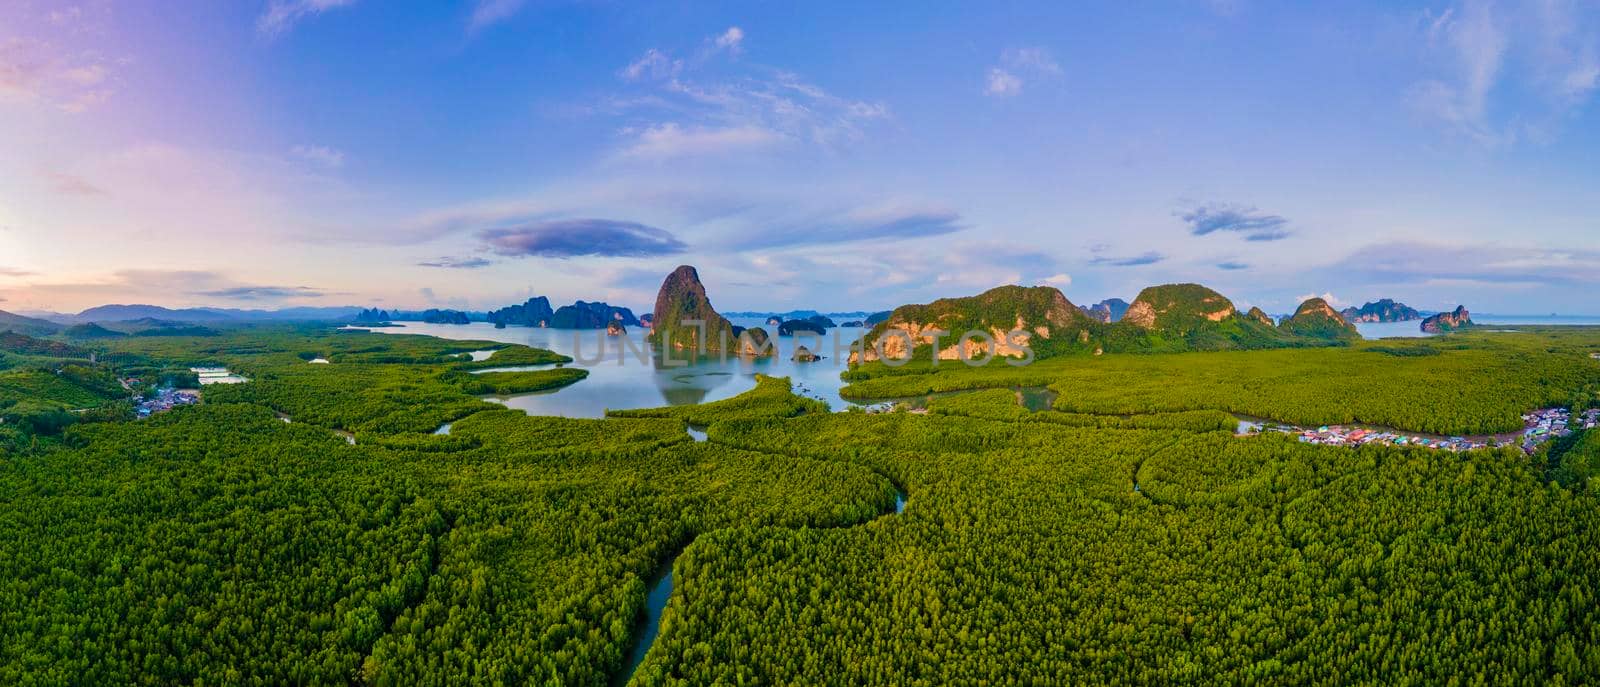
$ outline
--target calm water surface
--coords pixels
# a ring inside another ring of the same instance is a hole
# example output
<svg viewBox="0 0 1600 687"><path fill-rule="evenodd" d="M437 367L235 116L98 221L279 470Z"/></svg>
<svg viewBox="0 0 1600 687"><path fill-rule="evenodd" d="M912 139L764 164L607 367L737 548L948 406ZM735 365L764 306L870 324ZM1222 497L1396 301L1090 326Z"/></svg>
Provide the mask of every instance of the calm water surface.
<svg viewBox="0 0 1600 687"><path fill-rule="evenodd" d="M1553 315L1539 316L1517 315L1473 314L1472 319L1476 325L1507 327L1534 325L1600 325L1600 317L1588 316L1563 316ZM1421 319L1412 321L1384 323L1356 323L1357 328L1365 339L1428 337L1437 335L1420 331Z"/></svg>
<svg viewBox="0 0 1600 687"><path fill-rule="evenodd" d="M827 402L836 411L854 404L839 397L849 344L867 331L860 328L833 328L821 337L775 337L779 356L758 360L709 357L690 362L677 353L670 359L652 355L641 361L636 351L648 351L644 338L648 329L630 328L624 337L607 337L603 330L569 330L514 327L499 329L488 323L453 325L406 322L397 327L376 328L370 331L385 334L420 334L453 340L482 340L519 344L555 351L575 358L571 366L589 370L589 376L581 382L553 391L487 398L536 415L594 418L604 416L606 409L627 409L703 403L729 398L754 388L757 373L791 378L795 393ZM803 345L824 357L821 361L799 364L788 359L796 345ZM760 319L731 318L734 324L747 327L763 326L770 332Z"/></svg>

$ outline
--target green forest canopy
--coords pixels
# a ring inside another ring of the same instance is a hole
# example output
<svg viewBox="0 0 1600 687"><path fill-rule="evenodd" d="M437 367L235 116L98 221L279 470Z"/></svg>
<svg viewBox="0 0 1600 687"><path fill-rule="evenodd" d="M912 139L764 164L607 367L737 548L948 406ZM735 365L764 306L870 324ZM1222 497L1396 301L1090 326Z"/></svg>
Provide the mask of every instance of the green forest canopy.
<svg viewBox="0 0 1600 687"><path fill-rule="evenodd" d="M744 396L698 407L623 412L604 420L529 417L477 399L459 354L499 345L282 327L202 337L107 339L102 358L137 367L223 364L253 381L206 391L206 403L141 421L76 424L57 442L0 456L0 638L0 682L7 684L607 684L623 667L652 574L674 559L675 588L656 641L633 684L1004 684L1593 682L1600 679L1600 495L1561 471L1594 464L1588 438L1567 445L1559 458L1501 449L1458 454L1419 449L1314 447L1273 436L1237 438L1226 431L1235 404L1304 418L1354 415L1417 428L1492 426L1539 403L1594 404L1600 365L1587 359L1600 331L1566 330L1523 335L1456 335L1430 343L1438 355L1396 357L1353 348L1117 357L917 374L863 367L851 389L925 392L1047 384L1060 393L1054 411L1026 412L1006 389L934 399L929 414L830 413L769 378ZM45 393L67 404L97 400L44 389L39 369L17 369L12 394ZM691 441L684 423L707 426L708 442ZM890 517L897 489L910 497L904 513ZM334 362L308 366L306 351ZM356 431L352 446L331 431Z"/></svg>

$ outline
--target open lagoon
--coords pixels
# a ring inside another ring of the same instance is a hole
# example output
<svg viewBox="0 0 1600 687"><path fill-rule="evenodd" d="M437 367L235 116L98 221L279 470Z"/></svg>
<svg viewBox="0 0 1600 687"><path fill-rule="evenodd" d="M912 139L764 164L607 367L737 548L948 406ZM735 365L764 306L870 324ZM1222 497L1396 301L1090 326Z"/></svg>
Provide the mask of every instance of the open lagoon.
<svg viewBox="0 0 1600 687"><path fill-rule="evenodd" d="M619 337L607 336L603 330L571 330L512 326L500 330L485 322L460 325L397 322L397 326L371 329L382 334L420 334L455 340L483 340L524 345L554 351L575 358L569 366L585 369L590 375L581 382L551 391L486 398L532 414L585 418L602 417L607 409L627 409L703 403L733 397L754 387L756 374L789 377L797 394L825 401L836 411L854 404L838 396L850 344L867 331L861 328L835 327L822 336L791 336L773 337L780 355L763 359L710 356L691 362L682 357L641 356L636 352L649 350L644 339L649 330L638 326ZM824 357L819 362L797 363L788 358L799 344ZM734 324L746 327L761 326L771 332L777 329L753 318L729 318Z"/></svg>

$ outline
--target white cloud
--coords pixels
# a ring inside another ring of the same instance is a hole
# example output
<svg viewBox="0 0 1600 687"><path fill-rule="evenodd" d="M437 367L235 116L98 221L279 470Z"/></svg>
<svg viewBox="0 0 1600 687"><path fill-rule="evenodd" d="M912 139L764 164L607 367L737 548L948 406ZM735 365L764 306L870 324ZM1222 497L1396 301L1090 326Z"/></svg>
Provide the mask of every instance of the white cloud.
<svg viewBox="0 0 1600 687"><path fill-rule="evenodd" d="M341 151L327 146L298 144L291 147L290 151L295 157L330 168L337 168L343 165L346 155Z"/></svg>
<svg viewBox="0 0 1600 687"><path fill-rule="evenodd" d="M521 10L524 4L524 0L478 0L468 22L468 33L476 32L488 26L512 17Z"/></svg>
<svg viewBox="0 0 1600 687"><path fill-rule="evenodd" d="M1015 75L1001 68L996 67L990 69L988 76L985 92L989 95L994 96L1007 97L1019 94L1022 88L1022 80Z"/></svg>
<svg viewBox="0 0 1600 687"><path fill-rule="evenodd" d="M1064 287L1072 285L1072 279L1070 275L1062 273L1043 278L1043 283L1058 287Z"/></svg>
<svg viewBox="0 0 1600 687"><path fill-rule="evenodd" d="M714 46L720 50L725 50L731 54L738 55L742 50L742 42L744 38L744 32L739 26L732 26L714 39Z"/></svg>
<svg viewBox="0 0 1600 687"><path fill-rule="evenodd" d="M1302 303L1307 300L1314 298L1320 298L1336 309L1341 309L1347 305L1342 299L1340 299L1330 292L1325 292L1321 294L1311 293L1301 295L1297 297L1297 303Z"/></svg>
<svg viewBox="0 0 1600 687"><path fill-rule="evenodd" d="M767 147L780 143L784 137L773 131L755 126L747 126L720 128L700 127L686 127L669 121L635 132L629 132L633 141L620 153L622 157L659 160L688 156L713 155Z"/></svg>

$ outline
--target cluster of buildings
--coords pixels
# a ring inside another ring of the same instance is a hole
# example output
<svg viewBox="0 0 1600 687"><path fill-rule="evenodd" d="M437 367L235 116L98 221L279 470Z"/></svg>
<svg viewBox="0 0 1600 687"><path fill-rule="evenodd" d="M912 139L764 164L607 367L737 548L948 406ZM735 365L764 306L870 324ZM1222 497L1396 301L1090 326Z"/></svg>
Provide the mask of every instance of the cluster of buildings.
<svg viewBox="0 0 1600 687"><path fill-rule="evenodd" d="M1576 429L1593 429L1600 423L1600 409L1590 409L1585 411L1575 420L1570 417L1569 411L1565 408L1540 410L1523 416L1526 427L1522 435L1522 448L1531 453L1538 444L1553 438L1566 436Z"/></svg>
<svg viewBox="0 0 1600 687"><path fill-rule="evenodd" d="M1461 451L1518 444L1525 452L1531 453L1542 443L1553 438L1566 436L1576 429L1589 429L1600 425L1600 409L1588 409L1574 422L1567 408L1551 408L1534 411L1523 416L1525 428L1521 433L1480 437L1444 436L1430 436L1369 427L1336 425L1308 428L1247 420L1241 422L1240 434L1250 434L1271 431L1294 435L1303 443L1337 446L1357 446L1369 444L1396 446L1413 446L1456 451Z"/></svg>
<svg viewBox="0 0 1600 687"><path fill-rule="evenodd" d="M200 401L199 394L191 390L180 390L169 388L161 388L148 398L139 398L136 402L136 411L139 418L145 418L159 412L163 412L182 405L192 405Z"/></svg>

